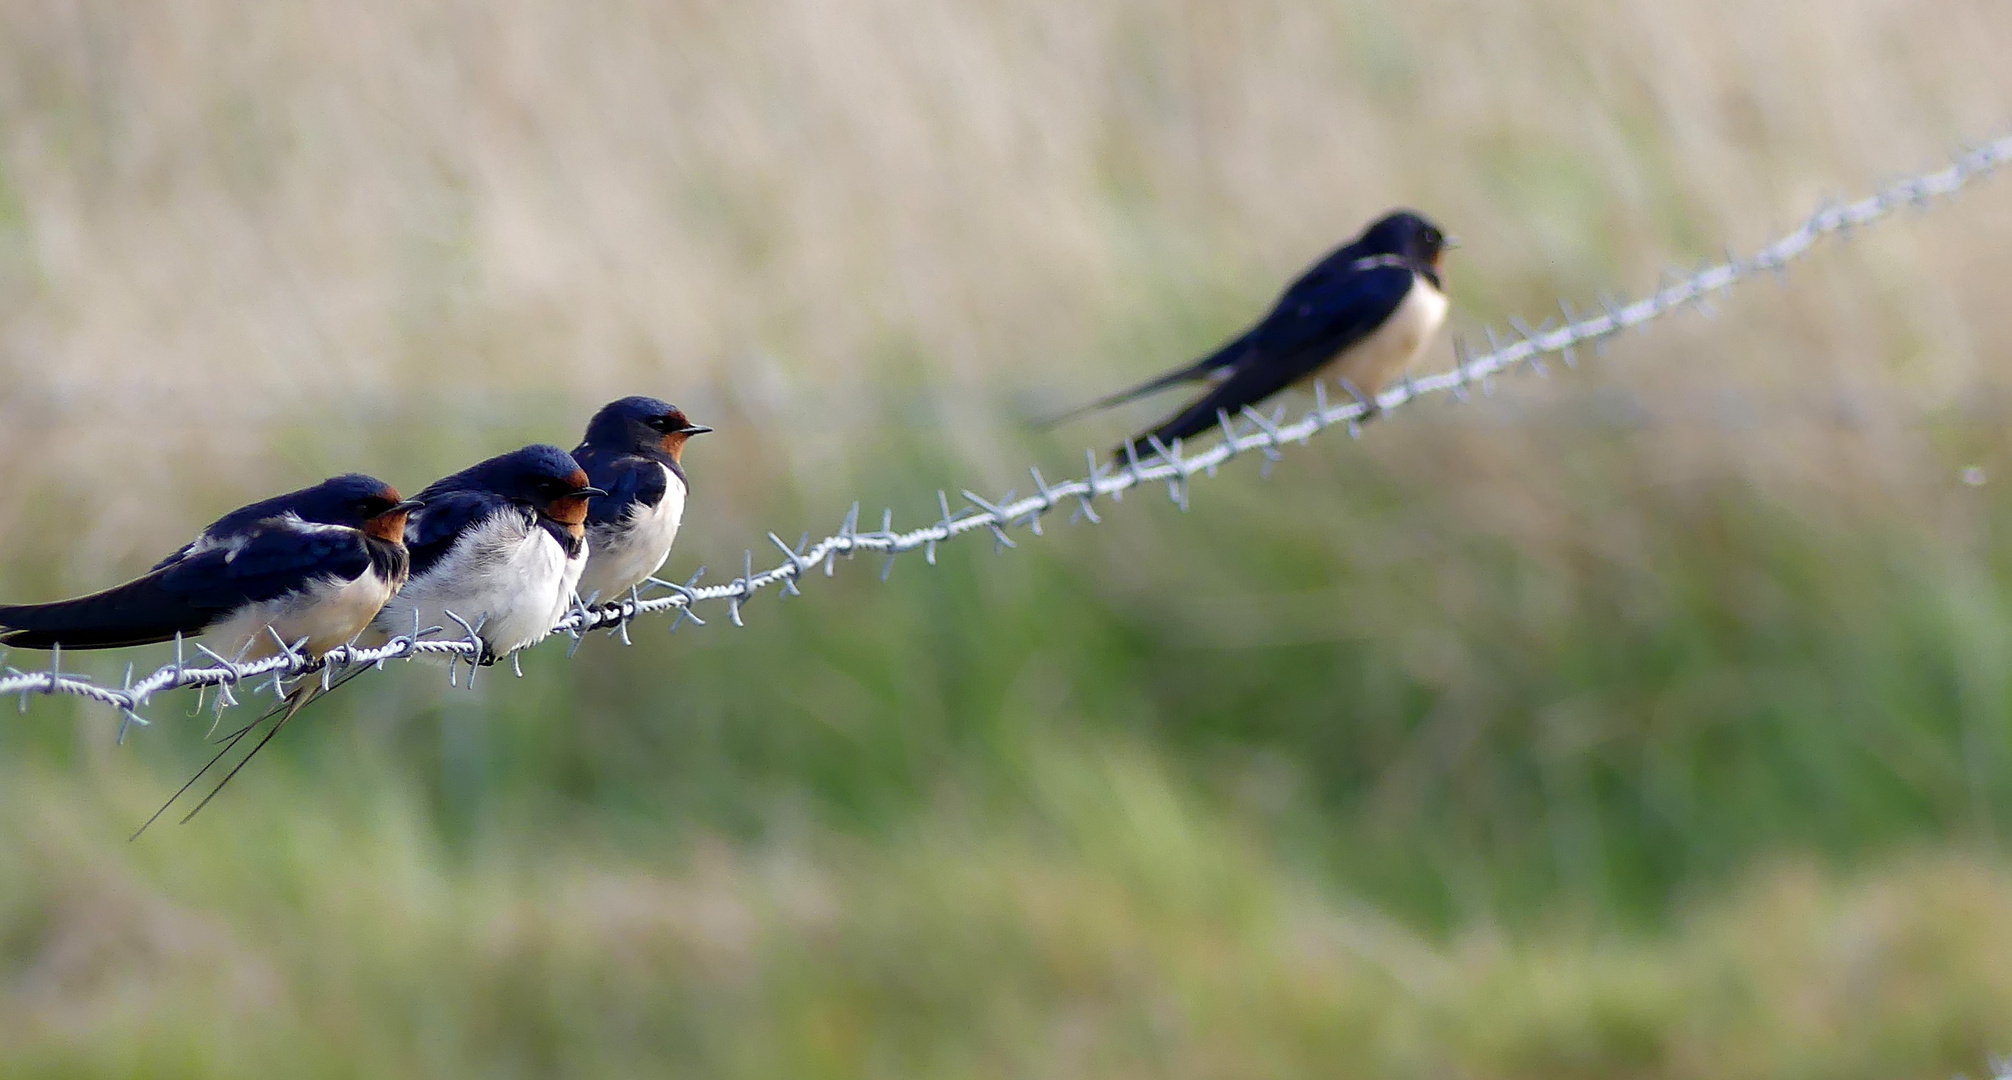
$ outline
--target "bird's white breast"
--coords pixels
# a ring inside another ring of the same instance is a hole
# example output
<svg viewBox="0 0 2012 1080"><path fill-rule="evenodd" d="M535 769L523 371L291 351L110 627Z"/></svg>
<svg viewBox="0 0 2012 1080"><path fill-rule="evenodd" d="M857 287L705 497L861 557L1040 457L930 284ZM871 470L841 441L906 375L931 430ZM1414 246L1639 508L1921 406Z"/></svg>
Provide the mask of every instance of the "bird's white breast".
<svg viewBox="0 0 2012 1080"><path fill-rule="evenodd" d="M378 616L373 625L382 635L411 634L416 616L419 628L442 626L442 638L466 636L459 624L447 616L449 611L475 626L493 654L501 656L541 641L568 611L587 552L570 557L550 533L516 513L500 513L469 530L456 540L448 553L421 575L416 575Z"/></svg>
<svg viewBox="0 0 2012 1080"><path fill-rule="evenodd" d="M1450 306L1447 296L1423 276L1414 274L1413 284L1397 308L1382 324L1338 357L1329 370L1332 375L1347 380L1365 394L1375 396L1392 379L1404 372L1417 361L1445 321Z"/></svg>
<svg viewBox="0 0 2012 1080"><path fill-rule="evenodd" d="M665 472L666 491L654 507L637 502L622 520L592 529L588 563L578 582L580 596L610 602L622 598L632 586L639 585L663 565L679 531L688 491L682 479L666 466L656 465Z"/></svg>
<svg viewBox="0 0 2012 1080"><path fill-rule="evenodd" d="M354 579L319 577L297 591L242 608L205 632L214 640L221 642L224 655L255 659L277 654L281 649L274 633L289 646L306 639L305 651L316 656L351 640L369 626L392 595L391 584L372 567Z"/></svg>

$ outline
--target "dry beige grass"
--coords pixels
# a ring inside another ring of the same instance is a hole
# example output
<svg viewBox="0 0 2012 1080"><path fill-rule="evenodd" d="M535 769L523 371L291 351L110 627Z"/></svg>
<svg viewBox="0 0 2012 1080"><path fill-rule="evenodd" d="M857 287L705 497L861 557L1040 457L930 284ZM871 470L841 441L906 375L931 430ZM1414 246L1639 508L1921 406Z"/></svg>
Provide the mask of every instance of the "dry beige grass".
<svg viewBox="0 0 2012 1080"><path fill-rule="evenodd" d="M882 406L917 386L958 432L958 455L994 471L1021 464L992 393L1060 403L1204 347L1326 246L1395 202L1427 207L1467 240L1452 277L1466 317L1542 311L1554 296L1650 284L1663 262L1761 241L1828 194L1849 194L2002 127L2012 15L1990 0L1950 0L1933 11L1895 0L1495 5L1443 2L1364 7L1297 4L752 2L748 3L11 3L0 15L0 367L9 422L7 523L80 458L128 481L120 498L69 496L98 524L72 556L129 564L160 545L139 522L199 515L227 500L355 462L408 483L524 435L564 440L594 402L642 389L700 402L735 428L704 467L764 479L833 459L830 443L903 416ZM2008 323L1993 272L2012 227L2012 192L1998 191L1826 261L1782 298L1761 289L1732 302L1725 326L1626 347L1657 393L1834 370L1942 404L1985 377ZM440 414L445 435L396 434Z"/></svg>

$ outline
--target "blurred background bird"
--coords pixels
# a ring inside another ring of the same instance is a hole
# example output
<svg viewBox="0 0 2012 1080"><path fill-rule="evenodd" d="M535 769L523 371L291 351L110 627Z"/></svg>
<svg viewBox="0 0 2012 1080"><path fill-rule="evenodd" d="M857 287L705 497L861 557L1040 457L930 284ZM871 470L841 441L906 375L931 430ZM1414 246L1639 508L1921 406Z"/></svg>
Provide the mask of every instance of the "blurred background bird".
<svg viewBox="0 0 2012 1080"><path fill-rule="evenodd" d="M1371 404L1387 382L1416 363L1445 321L1449 304L1438 271L1448 240L1438 227L1412 211L1388 213L1298 277L1258 323L1194 363L1127 390L1100 399L1049 422L1048 427L1088 410L1108 408L1186 382L1208 382L1212 388L1146 433L1119 448L1117 455L1151 456L1155 442L1164 447L1241 419L1243 410L1261 405L1285 389L1332 377L1337 386Z"/></svg>

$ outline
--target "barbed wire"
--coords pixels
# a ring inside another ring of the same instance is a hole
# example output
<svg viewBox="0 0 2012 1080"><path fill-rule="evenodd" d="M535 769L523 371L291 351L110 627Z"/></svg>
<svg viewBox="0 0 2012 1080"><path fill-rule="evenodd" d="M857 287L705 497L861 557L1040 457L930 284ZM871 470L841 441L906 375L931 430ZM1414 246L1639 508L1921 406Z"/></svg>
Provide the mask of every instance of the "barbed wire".
<svg viewBox="0 0 2012 1080"><path fill-rule="evenodd" d="M1038 537L1047 514L1067 506L1073 521L1098 522L1097 499L1119 500L1130 489L1164 482L1172 500L1186 510L1190 481L1254 451L1275 462L1281 448L1339 425L1356 437L1364 418L1431 394L1449 392L1464 400L1472 386L1490 390L1492 377L1522 365L1546 375L1545 357L1557 356L1573 367L1577 350L1706 300L1757 276L1779 273L1829 235L1846 235L1910 206L1926 208L2012 160L2012 135L1959 154L1950 165L1902 180L1855 202L1823 206L1792 231L1744 259L1734 254L1688 274L1665 273L1667 283L1645 298L1628 303L1601 297L1599 313L1581 317L1561 300L1558 317L1534 326L1512 316L1510 337L1486 327L1487 352L1473 354L1457 336L1453 369L1404 380L1370 399L1344 384L1345 400L1331 402L1324 383L1314 383L1315 405L1301 419L1287 424L1285 404L1268 413L1245 406L1237 416L1218 413L1221 440L1198 453L1152 440L1152 453L1143 459L1128 447L1124 461L1107 465L1087 450L1085 475L1052 484L1030 466L1034 494L988 500L966 489L954 508L946 491L937 491L938 519L917 529L895 530L892 509L883 510L879 529L862 530L856 502L836 532L813 543L808 532L793 547L771 531L767 536L783 560L757 572L752 548L744 552L741 574L726 582L701 586L704 568L682 584L652 578L647 585L663 593L645 598L637 589L615 603L581 603L553 629L573 639L569 657L591 630L607 629L629 642L629 624L641 616L674 613L673 632L685 619L704 625L694 606L725 601L730 622L743 626L742 607L762 589L778 587L788 596L818 567L831 577L837 558L869 553L884 555L883 581L899 555L920 550L933 566L938 545L973 533L990 533L998 549L1016 547L1008 530L1024 527ZM199 643L175 639L176 660L135 681L130 663L119 686L63 672L61 650L53 650L48 668L26 671L0 664L0 696L18 695L22 712L33 695L73 695L114 707L122 715L121 739L153 697L172 690L216 688L218 712L237 703L234 689L248 685L283 694L290 682L318 675L323 689L365 667L426 656L446 656L451 683L465 660L471 688L483 650L475 627L455 619L464 637L435 638L442 628L417 628L376 647L341 646L315 658L274 637L279 653L252 661L222 656ZM190 648L200 653L203 663L189 663Z"/></svg>

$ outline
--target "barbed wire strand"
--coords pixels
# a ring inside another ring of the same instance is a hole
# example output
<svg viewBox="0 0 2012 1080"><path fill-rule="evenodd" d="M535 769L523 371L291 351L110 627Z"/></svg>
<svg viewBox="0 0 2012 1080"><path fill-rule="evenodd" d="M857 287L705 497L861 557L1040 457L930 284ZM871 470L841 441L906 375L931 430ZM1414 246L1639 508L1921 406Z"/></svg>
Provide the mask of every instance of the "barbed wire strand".
<svg viewBox="0 0 2012 1080"><path fill-rule="evenodd" d="M1485 327L1488 351L1473 355L1457 337L1453 369L1404 380L1371 399L1343 381L1346 400L1330 402L1324 383L1315 383L1315 407L1290 424L1283 404L1268 414L1245 406L1237 417L1218 413L1221 440L1201 452L1152 440L1153 454L1143 458L1129 447L1123 462L1106 464L1087 450L1085 475L1052 484L1030 467L1034 494L988 500L967 490L954 508L946 491L937 491L938 519L925 526L897 532L888 508L876 530L861 530L856 502L836 533L812 543L807 532L794 547L772 532L766 535L784 559L757 572L752 549L745 551L740 575L727 582L701 586L704 568L683 584L650 579L663 594L645 598L636 588L615 603L580 603L553 630L572 637L574 651L589 631L606 628L629 641L628 624L642 616L674 612L673 632L686 619L704 625L694 606L725 601L730 622L743 626L742 607L762 589L779 586L785 595L797 595L799 581L821 566L829 577L838 558L873 552L884 556L883 581L900 554L921 550L933 566L938 545L974 533L990 533L998 550L1017 546L1007 530L1025 526L1038 537L1045 515L1067 506L1073 520L1099 521L1097 499L1117 500L1134 488L1165 482L1171 499L1186 509L1189 482L1198 475L1213 476L1226 461L1254 451L1275 462L1280 448L1340 425L1355 437L1364 418L1428 395L1449 392L1465 400L1468 390L1522 364L1545 375L1544 357L1557 356L1572 367L1579 346L1592 345L1686 307L1698 306L1754 277L1780 273L1830 235L1844 236L1911 206L1927 209L2012 160L2012 135L1959 154L1950 165L1900 181L1855 202L1825 205L1791 232L1743 259L1729 251L1726 259L1672 280L1647 297L1628 303L1601 298L1600 313L1581 318L1561 300L1559 322L1536 325L1511 317L1511 340ZM131 726L149 724L139 713L159 694L181 689L216 690L218 712L237 703L234 688L267 686L280 696L289 681L318 674L325 690L339 670L345 679L392 660L445 655L452 684L462 661L468 664L471 689L482 650L476 628L456 618L462 636L435 638L440 629L418 627L377 647L341 646L315 658L280 640L278 654L250 661L222 656L199 643L176 640L176 660L135 681L130 663L118 687L63 672L61 649L52 650L48 667L30 671L0 664L0 697L18 695L22 712L33 695L72 695L108 705L121 713L120 739ZM190 664L190 647L208 662Z"/></svg>

